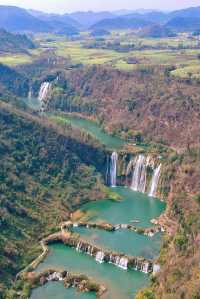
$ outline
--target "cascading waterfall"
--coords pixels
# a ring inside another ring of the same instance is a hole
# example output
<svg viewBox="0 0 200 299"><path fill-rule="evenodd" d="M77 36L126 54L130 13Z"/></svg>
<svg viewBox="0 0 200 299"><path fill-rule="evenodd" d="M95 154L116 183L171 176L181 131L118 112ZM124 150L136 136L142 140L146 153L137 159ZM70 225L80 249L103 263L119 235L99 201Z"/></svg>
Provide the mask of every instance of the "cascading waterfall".
<svg viewBox="0 0 200 299"><path fill-rule="evenodd" d="M82 242L78 242L76 249L76 251L80 252L81 250Z"/></svg>
<svg viewBox="0 0 200 299"><path fill-rule="evenodd" d="M124 270L127 270L128 268L128 259L124 257L117 257L115 264L120 268Z"/></svg>
<svg viewBox="0 0 200 299"><path fill-rule="evenodd" d="M150 191L148 195L151 197L156 197L158 184L159 182L159 180L161 173L162 164L160 164L154 171L152 179L150 186Z"/></svg>
<svg viewBox="0 0 200 299"><path fill-rule="evenodd" d="M117 152L113 152L111 156L110 172L110 179L111 187L116 187L117 173L117 166L118 156Z"/></svg>
<svg viewBox="0 0 200 299"><path fill-rule="evenodd" d="M148 264L147 262L143 264L142 267L142 272L146 273L147 275L149 267L149 262Z"/></svg>
<svg viewBox="0 0 200 299"><path fill-rule="evenodd" d="M106 182L109 186L110 180L110 164L109 166L110 162L110 158L108 154L107 159L106 174Z"/></svg>
<svg viewBox="0 0 200 299"><path fill-rule="evenodd" d="M51 87L51 83L49 82L43 82L41 85L38 97L39 100L42 101L46 100L46 99L48 95L48 93Z"/></svg>
<svg viewBox="0 0 200 299"><path fill-rule="evenodd" d="M48 97L49 93L51 89L51 83L49 82L43 82L41 85L38 97L38 100L41 102L42 106L42 110L44 110L44 107L46 103L45 103Z"/></svg>
<svg viewBox="0 0 200 299"><path fill-rule="evenodd" d="M130 160L126 169L126 176L128 176L131 172L136 162L136 160Z"/></svg>
<svg viewBox="0 0 200 299"><path fill-rule="evenodd" d="M91 256L93 255L93 247L92 246L88 246L87 250L87 254Z"/></svg>
<svg viewBox="0 0 200 299"><path fill-rule="evenodd" d="M140 192L145 193L146 187L146 160L144 155L139 155L137 158L135 168L133 175L131 187L134 191L136 191Z"/></svg>
<svg viewBox="0 0 200 299"><path fill-rule="evenodd" d="M98 251L96 255L96 258L95 258L97 262L102 263L104 262L104 256L105 256L104 252L100 251Z"/></svg>

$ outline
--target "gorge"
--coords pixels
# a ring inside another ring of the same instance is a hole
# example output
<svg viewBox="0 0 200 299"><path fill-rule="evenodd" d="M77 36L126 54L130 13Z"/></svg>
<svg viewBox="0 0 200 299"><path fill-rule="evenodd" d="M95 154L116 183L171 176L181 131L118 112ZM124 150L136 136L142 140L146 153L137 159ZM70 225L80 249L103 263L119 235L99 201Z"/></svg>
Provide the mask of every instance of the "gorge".
<svg viewBox="0 0 200 299"><path fill-rule="evenodd" d="M49 244L49 253L45 259L36 270L38 273L50 268L54 268L64 270L66 266L71 272L81 271L85 274L106 286L107 291L102 296L102 298L109 299L131 299L141 286L146 284L149 280L147 273L154 271L151 259L155 260L155 270L156 268L156 262L159 252L161 237L160 233L143 235L138 234L137 229L152 227L151 226L150 220L156 218L164 211L165 205L157 199L148 197L148 191L153 189L153 195L156 195L159 181L157 161L152 157L148 155L130 155L130 161L126 161L126 175L131 177L131 186L119 186L118 182L120 174L118 164L122 154L119 149L109 153L107 172L103 174L106 181L106 173L109 177L110 191L118 194L120 200L115 202L108 200L102 200L87 204L82 209L83 213L98 225L107 222L113 224L116 228L115 232L109 232L90 227L90 221L82 229L76 221L72 227L72 231L81 236L81 241L73 240L69 241L70 247L63 244ZM42 298L45 287L41 287L32 291L31 299L38 299ZM57 282L53 289L57 290L56 296L60 299L64 295L63 291L69 294L67 290L62 290ZM132 225L132 221L136 222L136 232L128 231L128 227ZM119 278L124 288L116 288L116 282ZM138 257L138 261L133 263L130 254ZM49 284L45 288L47 292L54 287ZM74 293L71 298L78 298L82 296ZM90 294L85 294L83 298L90 298ZM110 139L106 135L106 140ZM120 227L119 223L124 223ZM75 120L77 123L77 116Z"/></svg>
<svg viewBox="0 0 200 299"><path fill-rule="evenodd" d="M79 299L199 299L200 227L200 161L199 138L200 112L199 97L200 93L199 76L189 75L188 62L198 63L199 42L197 37L183 33L172 39L152 40L137 38L130 32L114 32L95 43L88 32L81 32L79 36L67 39L63 36L42 34L32 36L37 48L24 53L30 62L18 62L22 57L1 56L3 62L9 66L1 65L0 94L0 298L7 299ZM181 73L182 68L188 71L187 78L176 77L175 73ZM131 45L125 45L124 41L132 41ZM120 38L121 45L113 43Z"/></svg>

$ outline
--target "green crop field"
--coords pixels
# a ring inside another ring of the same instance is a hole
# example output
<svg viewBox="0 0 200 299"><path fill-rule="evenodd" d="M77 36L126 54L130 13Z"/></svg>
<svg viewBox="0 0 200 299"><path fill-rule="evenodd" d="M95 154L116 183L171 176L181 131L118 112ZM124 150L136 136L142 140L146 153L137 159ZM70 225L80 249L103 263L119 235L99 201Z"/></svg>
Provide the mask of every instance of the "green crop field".
<svg viewBox="0 0 200 299"><path fill-rule="evenodd" d="M12 54L0 55L0 63L7 65L13 67L11 66L16 66L22 64L31 63L35 58L39 57L43 50L39 48L38 49L30 50L29 51L29 55L27 54Z"/></svg>
<svg viewBox="0 0 200 299"><path fill-rule="evenodd" d="M181 68L179 68L171 72L171 75L174 76L182 78L192 78L199 79L200 77L200 62L199 65L194 65Z"/></svg>
<svg viewBox="0 0 200 299"><path fill-rule="evenodd" d="M137 67L143 67L147 65L172 65L178 69L192 66L197 64L199 60L196 55L200 54L200 46L198 50L199 41L195 39L191 39L187 35L182 34L177 37L171 38L156 39L150 38L139 38L132 32L127 30L127 31L112 32L109 36L105 38L105 41L113 42L117 40L123 45L129 45L134 44L136 50L127 52L118 52L113 49L85 48L85 42L94 42L94 39L90 37L88 32L81 33L79 40L72 41L65 38L54 36L47 36L38 38L41 48L45 49L49 48L54 50L57 55L70 59L73 63L77 64L81 63L85 65L100 64L107 64L120 69L127 70L131 70ZM127 59L134 58L138 61L135 64L127 63ZM172 74L175 75L179 75L178 71ZM140 46L141 50L137 50ZM146 47L150 47L150 49L146 49Z"/></svg>
<svg viewBox="0 0 200 299"><path fill-rule="evenodd" d="M35 36L35 41L39 48L29 51L29 55L21 54L0 56L0 62L11 66L15 66L19 64L30 63L35 59L41 55L41 53L49 49L55 52L59 56L69 59L74 64L92 65L95 64L104 64L111 65L116 68L129 71L139 67L143 67L151 65L166 65L173 66L176 68L171 74L174 76L186 77L190 76L197 77L199 76L200 60L197 58L200 53L200 43L198 39L192 38L186 34L180 34L179 36L172 38L163 38L159 39L155 38L141 38L137 36L135 32L129 30L113 31L109 36L105 37L104 42L108 42L113 43L117 41L123 46L135 45L134 50L124 52L120 52L114 49L90 48L86 47L87 42L94 43L95 39L90 36L89 32L82 32L77 40L69 40L64 36L59 36L51 34L40 34ZM134 58L136 62L132 63L129 61Z"/></svg>
<svg viewBox="0 0 200 299"><path fill-rule="evenodd" d="M5 64L11 66L15 66L19 64L21 64L30 63L32 60L31 56L19 54L20 55L13 55L9 54L11 55L0 56L0 63Z"/></svg>

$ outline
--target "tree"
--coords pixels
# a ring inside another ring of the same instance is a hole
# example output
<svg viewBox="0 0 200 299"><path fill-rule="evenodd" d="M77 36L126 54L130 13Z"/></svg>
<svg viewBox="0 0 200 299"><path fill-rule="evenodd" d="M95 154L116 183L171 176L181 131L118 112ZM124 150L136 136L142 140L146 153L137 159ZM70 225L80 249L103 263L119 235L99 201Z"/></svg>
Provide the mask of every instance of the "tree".
<svg viewBox="0 0 200 299"><path fill-rule="evenodd" d="M152 290L148 289L143 289L145 290L140 290L137 294L135 299L155 299L155 297Z"/></svg>

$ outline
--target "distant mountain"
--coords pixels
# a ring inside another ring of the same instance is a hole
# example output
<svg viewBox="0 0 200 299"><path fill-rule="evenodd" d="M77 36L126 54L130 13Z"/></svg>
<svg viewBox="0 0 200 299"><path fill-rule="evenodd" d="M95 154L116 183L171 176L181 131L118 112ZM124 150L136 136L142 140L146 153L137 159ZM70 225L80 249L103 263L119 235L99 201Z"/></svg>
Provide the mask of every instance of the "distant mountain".
<svg viewBox="0 0 200 299"><path fill-rule="evenodd" d="M173 29L177 31L194 31L200 29L200 7L192 7L185 9L171 12L168 16L169 20L166 24L168 27Z"/></svg>
<svg viewBox="0 0 200 299"><path fill-rule="evenodd" d="M190 31L194 31L200 29L200 15L197 19L197 17L175 17L173 18L168 22L166 24L167 27L172 29L178 32Z"/></svg>
<svg viewBox="0 0 200 299"><path fill-rule="evenodd" d="M114 18L105 19L98 22L92 26L92 29L96 29L99 28L108 30L117 29L135 29L147 27L154 25L159 25L164 27L152 27L150 31L153 31L146 34L152 36L167 36L173 34L169 31L183 32L184 31L194 31L200 29L200 7L191 7L183 10L175 11L169 13L165 13L160 11L143 11L145 12L140 11L127 14L125 14L126 10L120 11L116 13L122 13L124 16L117 16Z"/></svg>
<svg viewBox="0 0 200 299"><path fill-rule="evenodd" d="M0 28L13 32L48 32L70 36L78 34L80 30L84 30L88 29L92 30L101 29L109 30L122 29L139 29L155 25L160 25L173 30L182 32L185 31L195 31L200 29L200 7L193 7L168 13L152 10L147 10L143 9L134 11L124 10L117 11L112 13L107 11L97 12L87 11L89 12L76 12L69 14L50 14L34 10L27 10L13 6L4 6L0 5ZM166 34L166 32L160 32L161 35ZM160 30L165 28L156 28Z"/></svg>
<svg viewBox="0 0 200 299"><path fill-rule="evenodd" d="M111 12L115 15L118 16L122 16L135 13L137 12L135 10L121 9L122 10L118 10Z"/></svg>
<svg viewBox="0 0 200 299"><path fill-rule="evenodd" d="M79 12L71 13L70 16L73 19L77 22L81 24L84 28L88 28L94 25L94 24L99 22L105 19L112 19L116 17L115 15L110 12L105 11L101 12L95 12L90 11L86 12Z"/></svg>
<svg viewBox="0 0 200 299"><path fill-rule="evenodd" d="M4 29L0 29L0 54L5 53L25 53L27 49L31 49L35 48L35 46L31 39L29 39L26 35L14 34L8 32Z"/></svg>
<svg viewBox="0 0 200 299"><path fill-rule="evenodd" d="M190 7L185 9L174 11L169 14L170 18L178 17L187 18L200 18L200 6L198 7Z"/></svg>
<svg viewBox="0 0 200 299"><path fill-rule="evenodd" d="M97 29L91 32L91 34L92 37L102 37L110 35L110 32L106 30L102 29Z"/></svg>
<svg viewBox="0 0 200 299"><path fill-rule="evenodd" d="M52 33L64 35L71 36L79 34L79 30L74 26L67 22L64 22L59 19L53 18L45 21L47 25L51 28L51 31Z"/></svg>
<svg viewBox="0 0 200 299"><path fill-rule="evenodd" d="M158 12L157 10L149 9L139 9L135 10L121 9L122 10L113 11L112 13L118 16L128 15L129 14L143 14L143 15L154 12Z"/></svg>
<svg viewBox="0 0 200 299"><path fill-rule="evenodd" d="M97 23L91 27L92 30L99 29L111 30L120 29L137 29L152 25L154 24L150 21L142 19L121 17L117 17L119 18L110 19L106 19L101 21Z"/></svg>
<svg viewBox="0 0 200 299"><path fill-rule="evenodd" d="M165 26L158 25L154 25L143 29L139 34L139 36L143 37L152 38L160 38L173 37L177 35L170 29Z"/></svg>
<svg viewBox="0 0 200 299"><path fill-rule="evenodd" d="M133 13L134 14L125 15L124 18L133 18L143 20L149 21L155 23L163 23L169 20L169 18L168 14L162 12L154 11L155 12L150 12L145 14Z"/></svg>
<svg viewBox="0 0 200 299"><path fill-rule="evenodd" d="M18 32L22 31L41 32L47 32L51 31L51 27L45 22L39 19L38 19L31 15L24 9L13 6L2 6L1 4L0 9L0 27L5 29L9 31Z"/></svg>
<svg viewBox="0 0 200 299"><path fill-rule="evenodd" d="M81 27L80 23L76 21L67 14L62 14L64 15L58 14L49 14L41 11L33 10L29 10L29 13L34 16L43 21L48 22L57 22L65 24L63 25L71 26L77 29Z"/></svg>
<svg viewBox="0 0 200 299"><path fill-rule="evenodd" d="M67 24L63 24L62 22L52 21L48 22L48 24L52 26L54 30L53 30L55 34L64 35L68 36L69 37L74 36L79 34L79 30L75 27L71 25Z"/></svg>
<svg viewBox="0 0 200 299"><path fill-rule="evenodd" d="M46 14L42 12L36 11L27 11L24 9L12 6L0 6L0 27L12 32L48 32L60 34L64 34L69 36L74 35L79 33L79 32L76 26L81 26L67 15L62 15Z"/></svg>

